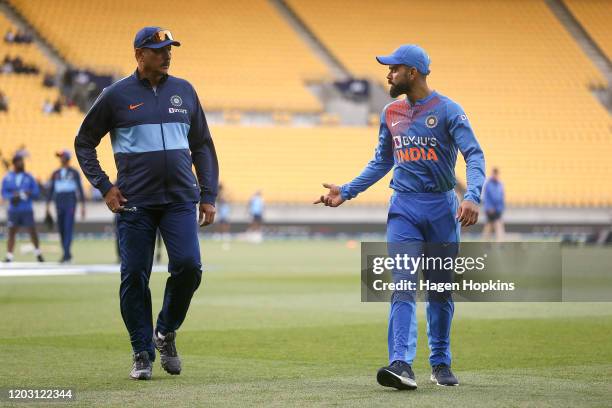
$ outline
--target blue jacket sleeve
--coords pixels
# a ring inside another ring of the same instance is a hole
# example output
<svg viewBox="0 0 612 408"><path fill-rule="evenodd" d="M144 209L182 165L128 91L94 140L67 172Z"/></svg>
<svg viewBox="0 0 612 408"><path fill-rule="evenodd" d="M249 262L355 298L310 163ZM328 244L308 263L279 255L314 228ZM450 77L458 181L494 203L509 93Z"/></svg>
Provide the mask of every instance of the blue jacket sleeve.
<svg viewBox="0 0 612 408"><path fill-rule="evenodd" d="M80 166L84 174L91 184L101 192L104 197L113 185L110 181L108 176L101 168L97 155L96 148L99 144L102 138L113 128L112 119L112 108L109 99L108 92L103 91L87 113L78 131L75 141L75 152Z"/></svg>
<svg viewBox="0 0 612 408"><path fill-rule="evenodd" d="M491 210L492 206L492 201L491 192L489 186L489 182L488 180L484 183L481 197L482 197L481 201L483 205L485 211Z"/></svg>
<svg viewBox="0 0 612 408"><path fill-rule="evenodd" d="M28 175L29 177L30 188L29 191L29 197L32 199L37 199L40 194L40 189L37 182L32 175Z"/></svg>
<svg viewBox="0 0 612 408"><path fill-rule="evenodd" d="M196 107L191 118L191 123L188 136L189 147L191 151L192 162L194 164L198 181L201 191L200 202L214 205L217 197L218 189L219 169L217 156L212 137L209 130L204 112L196 92L192 86L193 95Z"/></svg>
<svg viewBox="0 0 612 408"><path fill-rule="evenodd" d="M53 198L55 191L55 177L56 171L54 171L51 175L49 182L49 188L48 193L46 198L46 202L49 203Z"/></svg>
<svg viewBox="0 0 612 408"><path fill-rule="evenodd" d="M2 197L4 200L8 200L11 199L12 195L12 191L9 189L8 176L9 175L5 176L2 182Z"/></svg>
<svg viewBox="0 0 612 408"><path fill-rule="evenodd" d="M483 197L485 211L489 211L494 210L494 211L503 212L505 208L504 197L504 193L503 184L498 182L494 182L490 179L485 182Z"/></svg>
<svg viewBox="0 0 612 408"><path fill-rule="evenodd" d="M484 154L475 136L469 121L462 108L457 103L451 103L448 107L447 117L448 123L448 128L451 135L463 156L466 163L466 169L467 189L463 200L468 200L479 204L483 185L485 180L485 165Z"/></svg>
<svg viewBox="0 0 612 408"><path fill-rule="evenodd" d="M385 110L382 111L379 132L378 142L373 159L369 162L359 175L350 182L343 185L340 188L342 198L349 200L355 197L360 193L364 191L383 177L392 169L394 164L393 153L393 145L390 131L385 120Z"/></svg>
<svg viewBox="0 0 612 408"><path fill-rule="evenodd" d="M82 185L81 177L78 171L74 170L74 177L76 181L77 189L77 198L80 202L84 202L85 201L85 197L84 192Z"/></svg>

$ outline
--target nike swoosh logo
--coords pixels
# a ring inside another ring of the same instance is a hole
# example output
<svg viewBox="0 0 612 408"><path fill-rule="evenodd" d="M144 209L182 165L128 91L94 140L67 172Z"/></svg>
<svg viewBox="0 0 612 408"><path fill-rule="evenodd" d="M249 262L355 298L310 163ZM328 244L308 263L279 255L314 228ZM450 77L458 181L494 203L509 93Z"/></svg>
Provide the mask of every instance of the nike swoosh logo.
<svg viewBox="0 0 612 408"><path fill-rule="evenodd" d="M392 122L391 126L394 127L398 124L404 121L402 120L396 122Z"/></svg>
<svg viewBox="0 0 612 408"><path fill-rule="evenodd" d="M145 103L141 103L134 105L130 104L129 109L132 110L136 109L144 104Z"/></svg>

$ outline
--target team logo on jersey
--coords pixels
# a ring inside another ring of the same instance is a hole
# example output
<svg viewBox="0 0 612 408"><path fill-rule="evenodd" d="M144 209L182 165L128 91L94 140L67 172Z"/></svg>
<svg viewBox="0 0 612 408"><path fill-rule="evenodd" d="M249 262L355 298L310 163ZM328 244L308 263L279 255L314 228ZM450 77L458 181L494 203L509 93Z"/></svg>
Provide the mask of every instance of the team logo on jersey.
<svg viewBox="0 0 612 408"><path fill-rule="evenodd" d="M402 143L401 136L394 136L393 139L395 148L400 148L402 147Z"/></svg>
<svg viewBox="0 0 612 408"><path fill-rule="evenodd" d="M177 95L173 95L170 99L171 104L176 107L180 107L182 104L182 99L181 97Z"/></svg>
<svg viewBox="0 0 612 408"><path fill-rule="evenodd" d="M425 123L428 128L433 128L437 125L438 121L437 117L434 115L430 115L425 119Z"/></svg>

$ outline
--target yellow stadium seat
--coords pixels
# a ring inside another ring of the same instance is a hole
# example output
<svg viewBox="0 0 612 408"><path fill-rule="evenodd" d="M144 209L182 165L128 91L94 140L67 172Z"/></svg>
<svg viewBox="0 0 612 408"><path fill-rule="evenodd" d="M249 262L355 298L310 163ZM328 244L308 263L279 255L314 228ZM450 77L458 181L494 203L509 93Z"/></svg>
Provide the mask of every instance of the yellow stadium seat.
<svg viewBox="0 0 612 408"><path fill-rule="evenodd" d="M586 30L593 39L606 55L609 60L612 60L612 2L608 0L563 0L571 12Z"/></svg>
<svg viewBox="0 0 612 408"><path fill-rule="evenodd" d="M609 159L612 155L612 121L609 114L591 93L590 88L607 85L605 79L551 12L543 0L506 1L502 0L448 0L406 3L402 0L389 0L383 4L345 0L287 0L289 4L326 47L355 75L386 84L387 69L376 62L374 56L388 53L403 43L418 43L427 50L432 60L429 85L460 103L467 113L484 150L488 167L499 167L506 185L508 201L512 204L563 205L612 205L612 187L609 181ZM610 39L612 2L573 0L570 6L597 4L598 23L593 22L593 27L606 32L599 37ZM460 158L457 167L457 177L464 182L466 168ZM597 200L592 191L599 191Z"/></svg>
<svg viewBox="0 0 612 408"><path fill-rule="evenodd" d="M279 110L319 112L322 108L318 100L303 86L307 79L328 77L327 70L267 0L240 0L228 2L209 0L174 2L169 13L158 12L168 8L168 2L160 0L110 0L103 2L85 2L81 0L71 0L34 2L27 0L11 0L12 4L74 65L118 74L122 76L133 73L136 64L132 45L135 33L144 26L159 25L171 29L175 37L182 42L182 47L173 49L171 73L187 79L195 86L205 107L210 109Z"/></svg>

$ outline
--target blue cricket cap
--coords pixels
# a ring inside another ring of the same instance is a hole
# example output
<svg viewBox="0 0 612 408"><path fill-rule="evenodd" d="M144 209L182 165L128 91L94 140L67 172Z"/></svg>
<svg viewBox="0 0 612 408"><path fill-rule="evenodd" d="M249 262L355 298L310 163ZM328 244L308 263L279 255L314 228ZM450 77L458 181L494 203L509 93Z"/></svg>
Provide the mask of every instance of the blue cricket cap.
<svg viewBox="0 0 612 408"><path fill-rule="evenodd" d="M25 159L26 155L22 151L18 151L13 155L12 162L14 163L19 160L21 160Z"/></svg>
<svg viewBox="0 0 612 408"><path fill-rule="evenodd" d="M169 30L166 30L160 27L154 26L149 26L143 28L137 32L134 41L134 48L161 48L167 46L167 45L180 46L180 42L174 40L172 35Z"/></svg>
<svg viewBox="0 0 612 408"><path fill-rule="evenodd" d="M429 64L430 66L430 59L424 49L417 45L411 44L407 44L399 47L390 55L386 56L377 56L376 58L379 63L385 65L405 65L416 68L421 74L426 75L430 73Z"/></svg>
<svg viewBox="0 0 612 408"><path fill-rule="evenodd" d="M56 156L62 158L60 157L64 157L68 160L71 159L72 154L71 154L70 150L66 149L59 150L61 151L56 152Z"/></svg>

